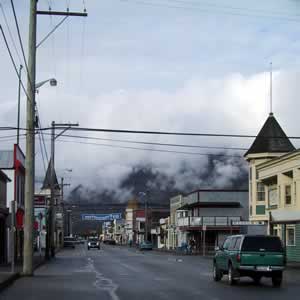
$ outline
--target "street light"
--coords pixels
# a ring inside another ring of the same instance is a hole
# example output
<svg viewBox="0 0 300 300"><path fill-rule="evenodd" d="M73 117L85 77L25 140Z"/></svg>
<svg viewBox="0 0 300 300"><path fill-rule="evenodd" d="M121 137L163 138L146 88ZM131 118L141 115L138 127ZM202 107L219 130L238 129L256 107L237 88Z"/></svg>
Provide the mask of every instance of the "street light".
<svg viewBox="0 0 300 300"><path fill-rule="evenodd" d="M35 85L35 89L38 94L38 89L45 84L49 82L50 82L50 86L57 86L57 80L54 78L50 78L52 79L48 79L38 83Z"/></svg>
<svg viewBox="0 0 300 300"><path fill-rule="evenodd" d="M18 104L17 121L17 143L19 146L19 141L20 133L19 135L20 127L20 108L21 88L20 90L21 82L21 72L23 67L24 66L20 65L19 72L19 81L18 98ZM35 86L35 92L38 93L38 89L42 86L48 82L50 82L50 86L57 86L57 80L54 78L53 78L37 83Z"/></svg>

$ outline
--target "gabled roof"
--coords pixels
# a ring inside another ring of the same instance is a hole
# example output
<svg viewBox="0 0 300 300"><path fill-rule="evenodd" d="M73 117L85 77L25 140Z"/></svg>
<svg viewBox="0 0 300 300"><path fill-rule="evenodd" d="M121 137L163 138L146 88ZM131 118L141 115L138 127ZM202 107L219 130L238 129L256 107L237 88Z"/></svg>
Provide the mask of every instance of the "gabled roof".
<svg viewBox="0 0 300 300"><path fill-rule="evenodd" d="M250 154L265 153L285 153L290 152L295 150L295 148L290 141L272 113L270 114L256 138L253 143L249 149L245 154L246 156Z"/></svg>
<svg viewBox="0 0 300 300"><path fill-rule="evenodd" d="M51 187L51 161L50 159L46 173L46 175L43 182L42 189L50 189ZM55 189L60 189L58 182L57 177L55 170L54 171L54 185Z"/></svg>

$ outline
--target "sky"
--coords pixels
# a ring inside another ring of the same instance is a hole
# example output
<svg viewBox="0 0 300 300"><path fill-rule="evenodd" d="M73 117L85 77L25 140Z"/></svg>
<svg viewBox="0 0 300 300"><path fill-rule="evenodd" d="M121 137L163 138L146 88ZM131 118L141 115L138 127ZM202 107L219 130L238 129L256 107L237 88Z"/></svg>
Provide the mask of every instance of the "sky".
<svg viewBox="0 0 300 300"><path fill-rule="evenodd" d="M300 136L298 123L300 64L300 0L257 1L215 0L101 0L39 0L38 8L46 11L50 5L55 10L83 11L85 5L89 16L85 18L68 18L46 42L37 49L37 82L53 77L57 79L58 87L42 86L36 99L42 125L47 128L53 119L57 122L78 122L83 127L142 130L240 134L256 135L270 112L269 97L269 79L270 61L273 65L273 112L288 136ZM58 176L64 176L71 184L71 188L80 183L97 188L116 188L122 178L126 177L135 165L149 163L159 170L172 175L177 174L184 162L191 170L208 167L206 155L190 155L115 148L107 145L117 145L205 153L215 153L210 149L189 149L127 144L119 142L78 139L62 137L57 140L55 163ZM18 81L1 36L0 41L0 80L1 84L0 105L0 126L16 126ZM67 132L70 134L103 138L210 146L230 146L248 148L254 140L248 139L154 136L105 133ZM14 0L22 38L27 58L29 1ZM4 12L21 60L22 56L9 0L0 0ZM38 16L38 42L62 19L57 17ZM45 174L39 139L36 143L36 176L38 182ZM0 22L6 34L17 65L21 63L11 41L1 10ZM10 149L14 140L5 141L3 136L15 133L0 131L0 149ZM220 171L225 177L238 176L235 169L230 168L230 161L227 166L222 166ZM21 123L25 127L26 98L22 92ZM45 135L48 157L50 151L49 136ZM186 177L193 176L186 174L178 179L178 185ZM235 151L226 154L240 155L244 153ZM26 76L23 72L23 80L26 85ZM87 142L103 145L82 144ZM25 152L23 137L21 144ZM295 139L294 146L300 147ZM72 168L72 173L65 171Z"/></svg>

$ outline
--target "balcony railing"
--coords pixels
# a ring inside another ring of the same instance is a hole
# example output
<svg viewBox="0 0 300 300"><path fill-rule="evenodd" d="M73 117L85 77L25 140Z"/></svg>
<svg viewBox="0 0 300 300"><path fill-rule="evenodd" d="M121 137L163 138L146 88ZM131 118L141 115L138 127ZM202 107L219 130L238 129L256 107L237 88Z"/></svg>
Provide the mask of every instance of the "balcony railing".
<svg viewBox="0 0 300 300"><path fill-rule="evenodd" d="M204 217L190 217L178 218L178 226L180 227L184 226L191 227L197 227L205 225L206 226L231 226L231 222L241 221L241 217L231 216L206 216Z"/></svg>

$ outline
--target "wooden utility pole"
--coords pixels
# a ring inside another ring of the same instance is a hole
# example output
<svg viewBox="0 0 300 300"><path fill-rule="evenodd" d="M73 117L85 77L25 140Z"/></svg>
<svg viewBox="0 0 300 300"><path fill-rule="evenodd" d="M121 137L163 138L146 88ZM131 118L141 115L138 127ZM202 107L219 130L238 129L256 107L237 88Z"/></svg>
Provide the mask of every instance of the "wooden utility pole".
<svg viewBox="0 0 300 300"><path fill-rule="evenodd" d="M27 112L26 123L26 155L25 166L26 170L25 179L25 211L24 234L24 251L23 274L27 276L33 276L33 218L34 216L33 209L35 167L35 134L34 130L35 126L35 92L36 68L36 47L37 13L36 15L37 7L37 0L30 0L30 9L29 32L29 47L28 68L27 91L28 96L26 114Z"/></svg>
<svg viewBox="0 0 300 300"><path fill-rule="evenodd" d="M24 230L24 251L23 274L27 276L33 276L33 228L34 210L33 206L35 174L35 98L36 74L36 54L37 44L36 40L37 26L37 15L49 15L72 16L78 16L85 17L88 15L84 9L84 13L70 12L67 10L66 12L46 11L37 11L37 0L30 0L29 24L28 65L27 96L28 94L26 113L26 157L25 166L26 170L25 181L25 207Z"/></svg>

